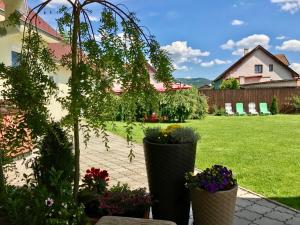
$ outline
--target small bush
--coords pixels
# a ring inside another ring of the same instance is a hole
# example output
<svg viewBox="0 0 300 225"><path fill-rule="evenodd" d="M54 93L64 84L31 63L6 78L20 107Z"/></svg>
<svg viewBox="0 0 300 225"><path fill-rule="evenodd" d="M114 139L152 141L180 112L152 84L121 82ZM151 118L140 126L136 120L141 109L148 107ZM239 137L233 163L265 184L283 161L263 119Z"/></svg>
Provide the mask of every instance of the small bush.
<svg viewBox="0 0 300 225"><path fill-rule="evenodd" d="M300 96L293 96L292 99L292 103L297 113L298 112L300 111Z"/></svg>
<svg viewBox="0 0 300 225"><path fill-rule="evenodd" d="M53 188L51 184L52 182L50 179L51 172L55 171L57 172L61 172L60 178L62 181L66 181L71 184L73 180L74 162L73 164L74 158L72 150L72 144L69 139L65 131L61 129L59 123L52 123L49 128L47 133L42 140L39 147L40 149L40 156L36 160L33 166L35 176L39 184L44 185L49 188Z"/></svg>
<svg viewBox="0 0 300 225"><path fill-rule="evenodd" d="M202 95L199 95L198 90L195 88L188 90L182 90L170 93L162 93L160 96L159 109L159 113L162 118L167 118L167 121L172 122L184 122L188 119L200 119L204 118L208 111L208 106L206 97Z"/></svg>
<svg viewBox="0 0 300 225"><path fill-rule="evenodd" d="M216 106L213 107L214 111L213 114L216 116L225 116L226 114L225 109L221 107L222 108L219 108Z"/></svg>
<svg viewBox="0 0 300 225"><path fill-rule="evenodd" d="M272 115L275 115L279 113L279 110L278 101L276 97L273 97L270 109L270 113L271 111Z"/></svg>
<svg viewBox="0 0 300 225"><path fill-rule="evenodd" d="M221 90L230 89L239 89L240 87L240 85L237 79L233 78L228 78L230 79L223 80L220 87Z"/></svg>

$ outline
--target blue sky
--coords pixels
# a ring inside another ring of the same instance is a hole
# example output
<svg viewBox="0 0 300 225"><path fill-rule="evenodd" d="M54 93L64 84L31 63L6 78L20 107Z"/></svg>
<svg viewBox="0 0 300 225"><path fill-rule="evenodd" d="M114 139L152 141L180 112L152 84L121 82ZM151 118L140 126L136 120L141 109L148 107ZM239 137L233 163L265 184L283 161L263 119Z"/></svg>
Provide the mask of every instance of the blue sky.
<svg viewBox="0 0 300 225"><path fill-rule="evenodd" d="M141 25L145 26L155 35L161 46L169 52L174 64L177 69L174 74L175 77L202 77L213 79L221 73L233 63L240 58L244 48L254 48L257 44L261 44L274 54L281 53L286 54L292 66L295 70L300 72L300 34L299 30L300 14L300 0L218 0L216 1L208 0L114 0L112 2L125 4L131 11L136 12L137 16L141 21ZM57 6L65 0L53 0L53 5L46 12L45 19L53 25L53 13L57 8ZM31 6L42 0L28 0ZM94 10L93 17L97 17L97 10Z"/></svg>

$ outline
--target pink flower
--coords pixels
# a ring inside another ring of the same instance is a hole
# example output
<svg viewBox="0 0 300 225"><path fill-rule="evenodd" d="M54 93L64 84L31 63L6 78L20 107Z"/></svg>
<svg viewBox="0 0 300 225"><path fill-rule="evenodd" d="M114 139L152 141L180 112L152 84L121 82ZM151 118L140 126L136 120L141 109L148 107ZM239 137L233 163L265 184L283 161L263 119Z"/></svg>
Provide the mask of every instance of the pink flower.
<svg viewBox="0 0 300 225"><path fill-rule="evenodd" d="M49 207L50 207L54 204L54 200L50 198L49 198L45 200L45 205Z"/></svg>

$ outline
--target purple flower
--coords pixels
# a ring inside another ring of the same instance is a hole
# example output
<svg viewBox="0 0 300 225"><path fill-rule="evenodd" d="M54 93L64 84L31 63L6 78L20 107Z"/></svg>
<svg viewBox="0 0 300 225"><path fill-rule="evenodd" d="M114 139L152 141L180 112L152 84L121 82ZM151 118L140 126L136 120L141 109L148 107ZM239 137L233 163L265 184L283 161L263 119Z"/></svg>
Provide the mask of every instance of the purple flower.
<svg viewBox="0 0 300 225"><path fill-rule="evenodd" d="M232 188L237 184L235 179L233 177L232 171L220 165L215 165L210 168L205 169L204 171L194 176L188 176L187 182L187 186L192 187L198 187L209 192L214 193L218 191L222 191L231 189Z"/></svg>
<svg viewBox="0 0 300 225"><path fill-rule="evenodd" d="M54 203L54 200L50 198L49 198L45 200L45 204L47 207L51 207Z"/></svg>

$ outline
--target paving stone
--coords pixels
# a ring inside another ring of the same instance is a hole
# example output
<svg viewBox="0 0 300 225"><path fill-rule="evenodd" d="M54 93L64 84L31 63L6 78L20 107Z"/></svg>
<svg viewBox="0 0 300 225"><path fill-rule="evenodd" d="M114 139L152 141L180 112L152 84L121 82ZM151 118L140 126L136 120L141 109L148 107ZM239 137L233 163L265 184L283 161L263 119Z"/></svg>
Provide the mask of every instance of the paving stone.
<svg viewBox="0 0 300 225"><path fill-rule="evenodd" d="M277 211L273 210L275 211L272 211L264 215L266 217L273 219L278 220L283 222L288 220L292 218L293 216L292 214L284 213Z"/></svg>
<svg viewBox="0 0 300 225"><path fill-rule="evenodd" d="M255 212L260 214L264 214L272 211L272 209L267 207L255 204L246 208L247 210Z"/></svg>
<svg viewBox="0 0 300 225"><path fill-rule="evenodd" d="M241 196L247 194L248 192L242 189L238 189L238 191L237 196Z"/></svg>
<svg viewBox="0 0 300 225"><path fill-rule="evenodd" d="M264 217L263 218L257 221L254 221L255 224L260 225L285 225L285 224L279 221Z"/></svg>
<svg viewBox="0 0 300 225"><path fill-rule="evenodd" d="M300 225L300 217L293 217L291 220L287 221L287 223L285 224L290 225Z"/></svg>
<svg viewBox="0 0 300 225"><path fill-rule="evenodd" d="M252 205L254 203L246 199L241 198L237 198L236 204L241 207L247 207Z"/></svg>
<svg viewBox="0 0 300 225"><path fill-rule="evenodd" d="M263 199L257 199L259 200L255 201L255 203L269 208L273 208L272 209L278 206L278 205L270 201Z"/></svg>
<svg viewBox="0 0 300 225"><path fill-rule="evenodd" d="M278 206L274 209L277 211L279 211L285 213L294 214L292 215L296 214L296 212L289 209L281 206Z"/></svg>
<svg viewBox="0 0 300 225"><path fill-rule="evenodd" d="M246 219L250 221L253 221L258 219L262 217L262 215L255 212L253 212L243 209L245 210L242 210L236 213L235 215L241 218Z"/></svg>
<svg viewBox="0 0 300 225"><path fill-rule="evenodd" d="M234 225L249 225L250 221L246 220L242 218L235 217L234 220Z"/></svg>

